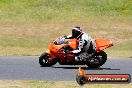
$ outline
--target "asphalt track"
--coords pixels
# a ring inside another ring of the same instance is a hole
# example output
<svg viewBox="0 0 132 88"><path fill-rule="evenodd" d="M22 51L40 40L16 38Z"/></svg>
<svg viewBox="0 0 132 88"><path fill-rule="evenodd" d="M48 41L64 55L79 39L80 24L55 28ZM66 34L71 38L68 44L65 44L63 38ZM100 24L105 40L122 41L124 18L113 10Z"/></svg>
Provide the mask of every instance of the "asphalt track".
<svg viewBox="0 0 132 88"><path fill-rule="evenodd" d="M57 81L75 81L76 75L78 71L78 65L74 66L75 65L61 65L57 64L52 67L40 67L39 63L38 62L38 56L5 56L1 56L0 59L0 80L40 80ZM86 70L86 73L91 74L128 74L132 75L132 58L108 58L107 62L100 68L96 69L91 69L86 67L88 66L84 65L81 67Z"/></svg>

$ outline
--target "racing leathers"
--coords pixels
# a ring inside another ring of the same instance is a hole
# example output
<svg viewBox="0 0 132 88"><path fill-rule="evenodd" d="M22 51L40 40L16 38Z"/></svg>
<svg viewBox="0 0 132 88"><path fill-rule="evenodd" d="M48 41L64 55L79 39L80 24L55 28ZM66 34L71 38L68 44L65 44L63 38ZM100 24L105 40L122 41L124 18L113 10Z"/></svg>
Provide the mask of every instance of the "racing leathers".
<svg viewBox="0 0 132 88"><path fill-rule="evenodd" d="M89 36L88 35L87 33L83 32L82 31L81 37L80 35L78 39L79 41L78 49L76 50L71 51L71 53L75 54L77 57L80 53L84 52L91 53L95 51L95 44L93 39ZM73 38L72 35L69 35L69 37L68 35L66 39L72 39ZM76 60L76 57L75 58Z"/></svg>

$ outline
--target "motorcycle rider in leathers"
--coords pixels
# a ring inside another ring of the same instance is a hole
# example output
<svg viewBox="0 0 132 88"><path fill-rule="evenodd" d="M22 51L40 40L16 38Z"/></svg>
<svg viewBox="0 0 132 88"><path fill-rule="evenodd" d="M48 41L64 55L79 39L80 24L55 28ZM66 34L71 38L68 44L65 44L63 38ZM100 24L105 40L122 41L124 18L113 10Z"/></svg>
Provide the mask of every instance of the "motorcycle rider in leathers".
<svg viewBox="0 0 132 88"><path fill-rule="evenodd" d="M66 53L73 54L76 56L75 59L76 60L78 61L79 58L77 56L83 52L86 52L90 54L94 52L95 52L95 45L94 41L87 33L83 32L82 32L81 28L77 26L77 27L72 28L72 35L67 36L64 38L69 39L75 38L79 40L78 50L77 48L77 50L69 51Z"/></svg>

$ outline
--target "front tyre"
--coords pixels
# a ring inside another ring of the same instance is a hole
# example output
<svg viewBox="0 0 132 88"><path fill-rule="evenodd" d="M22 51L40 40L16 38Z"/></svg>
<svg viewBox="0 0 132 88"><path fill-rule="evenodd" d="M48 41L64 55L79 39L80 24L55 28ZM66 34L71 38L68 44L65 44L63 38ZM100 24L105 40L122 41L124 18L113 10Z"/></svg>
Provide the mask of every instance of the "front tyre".
<svg viewBox="0 0 132 88"><path fill-rule="evenodd" d="M101 52L97 52L92 56L94 57L89 58L86 63L86 65L90 68L97 68L101 66L105 63L107 59L107 54L103 51L99 51Z"/></svg>
<svg viewBox="0 0 132 88"><path fill-rule="evenodd" d="M56 64L57 62L55 59L51 61L49 61L50 55L46 52L44 52L39 58L39 64L43 67L50 67Z"/></svg>

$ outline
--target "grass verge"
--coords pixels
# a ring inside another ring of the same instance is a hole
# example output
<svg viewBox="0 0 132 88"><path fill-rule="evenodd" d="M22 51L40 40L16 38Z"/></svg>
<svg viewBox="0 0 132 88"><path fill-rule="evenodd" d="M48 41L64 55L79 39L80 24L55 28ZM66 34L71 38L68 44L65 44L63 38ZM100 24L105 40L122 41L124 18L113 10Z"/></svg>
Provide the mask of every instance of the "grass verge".
<svg viewBox="0 0 132 88"><path fill-rule="evenodd" d="M1 24L0 27L0 55L5 55L3 56L12 55L39 55L44 51L48 49L48 46L50 42L52 39L53 38L58 36L71 34L71 28L76 25L80 25L83 29L86 32L91 36L94 38L95 37L99 37L109 39L113 41L114 45L114 46L106 50L106 51L110 57L131 57L132 48L131 43L132 45L132 38L131 36L132 32L131 27L131 23L130 23L126 21L125 22L112 18L115 21L113 21L109 18L103 19L105 18L100 19L94 18L92 20L92 18L87 21L76 21L78 22L73 21L71 24L71 22L45 23L37 23L23 24L18 23L6 24Z"/></svg>
<svg viewBox="0 0 132 88"><path fill-rule="evenodd" d="M109 56L126 57L132 57L132 53L131 55L132 49L132 15L132 0L99 0L101 1L95 0L42 0L5 0L0 0L0 55L4 56L9 55L40 55L40 53L47 49L50 42L52 38L62 35L66 35L70 34L71 30L72 27L77 26L77 25L82 27L85 32L86 32L93 37L100 37L109 39L113 41L115 46L114 47L107 50L106 51L108 52Z"/></svg>
<svg viewBox="0 0 132 88"><path fill-rule="evenodd" d="M78 85L76 82L72 81L55 81L57 82L49 81L30 81L32 80L28 81L24 81L18 80L17 81L15 80L11 81L13 80L0 80L0 88L81 88L79 87L84 88L131 88L132 86L131 82L130 84L86 84L83 86Z"/></svg>

